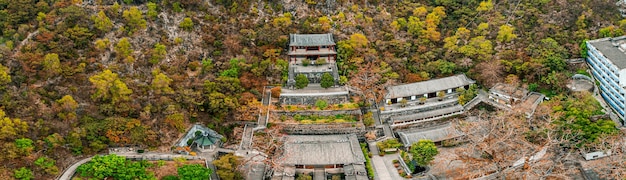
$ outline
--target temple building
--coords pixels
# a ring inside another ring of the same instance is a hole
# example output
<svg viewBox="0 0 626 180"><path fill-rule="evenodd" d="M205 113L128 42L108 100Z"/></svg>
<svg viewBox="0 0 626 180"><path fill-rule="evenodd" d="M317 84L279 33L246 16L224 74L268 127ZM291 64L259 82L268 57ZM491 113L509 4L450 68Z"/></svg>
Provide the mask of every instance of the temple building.
<svg viewBox="0 0 626 180"><path fill-rule="evenodd" d="M311 173L314 174L314 179L321 178L316 176L323 176L324 180L328 174L343 174L352 179L367 179L365 168L365 158L360 146L356 135L351 134L345 135L292 135L286 136L284 143L284 151L280 161L282 168L275 176L280 176L284 179L294 179L295 175L304 173L307 174Z"/></svg>
<svg viewBox="0 0 626 180"><path fill-rule="evenodd" d="M386 120L390 123L392 127L400 126L430 121L444 118L464 113L464 107L458 103L458 97L457 88L469 89L470 85L476 82L462 74L419 82L387 87L388 93L385 95L380 114L382 120Z"/></svg>
<svg viewBox="0 0 626 180"><path fill-rule="evenodd" d="M289 70L289 74L287 82L287 87L294 88L295 84L295 77L300 74L304 74L309 79L309 83L320 83L321 78L324 73L328 73L332 75L336 83L338 82L339 76L337 69L336 60L337 55L335 42L334 42L332 34L328 33L329 34L290 34L290 42L288 52Z"/></svg>

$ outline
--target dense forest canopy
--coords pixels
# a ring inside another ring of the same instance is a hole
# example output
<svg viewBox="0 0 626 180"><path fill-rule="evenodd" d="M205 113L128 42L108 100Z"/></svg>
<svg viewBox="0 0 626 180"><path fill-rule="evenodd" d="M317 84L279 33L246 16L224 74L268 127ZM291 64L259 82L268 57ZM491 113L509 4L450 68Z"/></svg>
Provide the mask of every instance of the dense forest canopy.
<svg viewBox="0 0 626 180"><path fill-rule="evenodd" d="M502 81L551 95L565 92L565 83L571 74L564 59L584 56L583 40L622 35L626 27L613 1L589 0L532 0L528 1L512 0L485 1L469 0L418 0L414 1L400 0L339 0L335 1L289 0L276 1L224 0L209 1L193 0L0 0L0 155L0 180L30 175L37 179L54 177L59 171L49 165L62 168L76 160L78 156L97 153L109 146L137 144L155 148L168 148L189 123L202 122L229 136L237 121L255 119L245 116L258 110L263 85L279 85L287 79L285 53L290 33L333 33L338 46L338 63L342 81L363 96L372 99L381 98L385 85L416 82L465 72L485 88ZM49 163L35 163L40 157Z"/></svg>

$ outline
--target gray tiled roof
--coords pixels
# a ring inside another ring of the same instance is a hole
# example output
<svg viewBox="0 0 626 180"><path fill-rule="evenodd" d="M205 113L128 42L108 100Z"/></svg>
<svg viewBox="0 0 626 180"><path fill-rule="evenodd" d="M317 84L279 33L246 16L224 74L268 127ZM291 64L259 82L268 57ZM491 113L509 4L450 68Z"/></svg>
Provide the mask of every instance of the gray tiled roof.
<svg viewBox="0 0 626 180"><path fill-rule="evenodd" d="M340 164L362 164L366 161L360 148L357 137L353 134L347 135L293 135L287 136L284 145L284 153L282 158L282 163L285 165L317 165Z"/></svg>
<svg viewBox="0 0 626 180"><path fill-rule="evenodd" d="M329 34L290 34L290 42L289 46L318 46L331 45L335 45L332 34L328 33Z"/></svg>
<svg viewBox="0 0 626 180"><path fill-rule="evenodd" d="M600 52L615 65L620 69L625 69L626 67L626 54L623 52L618 48L620 46L615 46L612 41L622 41L626 40L626 36L619 36L621 37L609 38L605 38L593 40L589 41L589 45L590 44L594 47Z"/></svg>
<svg viewBox="0 0 626 180"><path fill-rule="evenodd" d="M431 127L427 129L412 129L410 130L397 132L403 144L407 147L414 143L420 141L418 140L425 139L432 140L433 142L437 142L458 137L463 135L463 133L457 130L449 123L441 126L435 127Z"/></svg>
<svg viewBox="0 0 626 180"><path fill-rule="evenodd" d="M440 91L472 84L476 82L470 79L463 74L459 74L453 76L425 81L408 84L393 86L387 88L388 92L385 98L389 99L392 98L406 97L410 96L436 92Z"/></svg>
<svg viewBox="0 0 626 180"><path fill-rule="evenodd" d="M368 180L367 174L366 170L365 165L345 165L343 168L346 180Z"/></svg>

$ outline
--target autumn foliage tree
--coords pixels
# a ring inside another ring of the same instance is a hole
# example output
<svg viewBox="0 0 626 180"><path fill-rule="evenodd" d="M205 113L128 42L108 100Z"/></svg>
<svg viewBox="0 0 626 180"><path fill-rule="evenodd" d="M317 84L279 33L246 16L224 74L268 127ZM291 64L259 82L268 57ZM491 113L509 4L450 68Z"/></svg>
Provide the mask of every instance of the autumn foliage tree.
<svg viewBox="0 0 626 180"><path fill-rule="evenodd" d="M130 95L133 91L127 87L127 86L118 76L118 74L114 73L109 70L105 70L98 74L92 76L88 79L96 89L96 93L91 96L93 100L98 100L115 104L122 101L126 101L130 99Z"/></svg>
<svg viewBox="0 0 626 180"><path fill-rule="evenodd" d="M129 32L131 34L139 30L146 28L146 21L143 16L142 13L137 7L133 6L128 10L124 10L123 13L123 17L126 21L126 25L127 29Z"/></svg>

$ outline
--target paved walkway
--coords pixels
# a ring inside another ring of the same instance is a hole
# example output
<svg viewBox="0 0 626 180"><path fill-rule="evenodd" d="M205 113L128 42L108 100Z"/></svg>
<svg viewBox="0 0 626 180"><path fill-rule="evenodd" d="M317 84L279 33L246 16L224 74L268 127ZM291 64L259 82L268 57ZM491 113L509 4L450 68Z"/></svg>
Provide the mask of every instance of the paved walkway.
<svg viewBox="0 0 626 180"><path fill-rule="evenodd" d="M81 165L91 160L92 158L93 157L89 157L75 163L66 169L65 170L61 176L59 176L58 180L70 180L74 174L77 168Z"/></svg>
<svg viewBox="0 0 626 180"><path fill-rule="evenodd" d="M386 166L383 157L377 155L373 155L371 159L372 159L372 166L374 167L376 176L375 179L384 180L391 180L393 179L390 173L395 173L393 172L389 172L389 170Z"/></svg>
<svg viewBox="0 0 626 180"><path fill-rule="evenodd" d="M373 156L372 155L371 161L373 168L374 166L375 175L374 179L377 180L392 180L392 176L391 176L389 171L384 164L384 162L383 158L378 155L379 150L378 149L376 145L376 142L369 142L368 145Z"/></svg>
<svg viewBox="0 0 626 180"><path fill-rule="evenodd" d="M316 180L325 180L326 178L324 168L318 168L314 169L314 174L313 179Z"/></svg>
<svg viewBox="0 0 626 180"><path fill-rule="evenodd" d="M240 150L247 150L251 148L252 140L254 131L253 127L249 126L246 124L244 128L244 131L242 135L241 143L239 149Z"/></svg>

